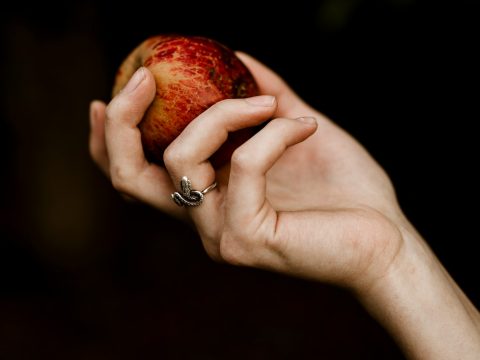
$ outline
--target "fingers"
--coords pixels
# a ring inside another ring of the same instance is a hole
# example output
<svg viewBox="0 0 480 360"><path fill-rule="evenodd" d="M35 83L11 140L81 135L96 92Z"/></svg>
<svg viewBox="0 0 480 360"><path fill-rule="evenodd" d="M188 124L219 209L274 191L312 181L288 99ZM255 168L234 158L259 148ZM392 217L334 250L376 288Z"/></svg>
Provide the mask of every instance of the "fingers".
<svg viewBox="0 0 480 360"><path fill-rule="evenodd" d="M266 198L266 174L278 159L283 155L287 148L303 141L313 134L317 128L316 119L312 118L290 119L278 118L272 121L246 143L237 149L232 158L228 191L226 197L224 229L220 245L220 252L223 259L234 264L274 268L278 269L282 259L278 255L276 248L272 246L274 244L278 215L276 210L271 206Z"/></svg>
<svg viewBox="0 0 480 360"><path fill-rule="evenodd" d="M236 54L249 69L252 73L260 89L260 94L269 94L275 96L278 102L278 107L276 116L283 117L291 117L293 118L298 116L312 113L312 109L300 99L281 77L266 66L246 53L240 52L236 52Z"/></svg>
<svg viewBox="0 0 480 360"><path fill-rule="evenodd" d="M190 123L165 151L164 156L164 162L175 186L180 190L180 181L183 176L187 176L191 182L193 190L202 191L215 181L219 181L218 188L206 194L203 203L198 207L189 207L188 210L200 234L207 252L213 259L218 259L220 233L223 223L222 193L226 184L222 182L220 176L217 180L214 169L208 160L227 139L229 132L257 125L271 118L276 108L275 98L271 96L262 96L246 99L230 99L219 102L211 107Z"/></svg>
<svg viewBox="0 0 480 360"><path fill-rule="evenodd" d="M260 96L247 99L225 100L218 102L192 121L174 141L169 145L164 154L164 161L174 183L178 184L182 176L196 177L197 187L206 187L214 181L214 172L208 160L221 146L227 139L229 133L244 128L255 126L269 119L274 113L276 106L275 98L271 96Z"/></svg>
<svg viewBox="0 0 480 360"><path fill-rule="evenodd" d="M155 93L155 83L152 74L144 68L140 68L132 77L125 87L110 103L106 109L106 120L105 124L106 140L106 146L110 161L110 172L114 186L117 179L122 181L122 178L129 178L139 173L149 165L144 156L141 140L141 135L137 126L154 97Z"/></svg>
<svg viewBox="0 0 480 360"><path fill-rule="evenodd" d="M106 104L100 101L96 100L90 104L90 127L89 148L91 157L100 169L109 177L109 162L105 140L105 112Z"/></svg>
<svg viewBox="0 0 480 360"><path fill-rule="evenodd" d="M266 202L266 173L289 147L303 141L313 134L317 127L316 119L309 117L295 119L279 118L271 121L267 126L236 150L232 158L228 192L227 197L226 219L225 224L234 228L236 223L252 223L253 219L265 212L264 206L269 206Z"/></svg>

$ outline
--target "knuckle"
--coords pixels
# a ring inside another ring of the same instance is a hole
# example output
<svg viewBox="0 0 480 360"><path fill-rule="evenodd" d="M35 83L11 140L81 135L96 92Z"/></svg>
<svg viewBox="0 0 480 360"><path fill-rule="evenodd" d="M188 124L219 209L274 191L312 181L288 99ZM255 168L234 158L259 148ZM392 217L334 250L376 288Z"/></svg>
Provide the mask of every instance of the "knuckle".
<svg viewBox="0 0 480 360"><path fill-rule="evenodd" d="M249 231L244 228L233 231L227 231L222 235L219 246L219 253L222 259L228 263L239 266L254 266L258 265L258 251L261 251L262 245Z"/></svg>
<svg viewBox="0 0 480 360"><path fill-rule="evenodd" d="M211 246L207 246L204 242L204 247L205 251L210 258L216 262L220 262L224 261L224 260L220 253L220 250Z"/></svg>
<svg viewBox="0 0 480 360"><path fill-rule="evenodd" d="M272 255L280 259L285 258L285 238L276 236L270 231L270 227L256 226L254 220L251 224L233 229L230 228L223 233L220 239L219 250L219 254L224 261L233 265L244 266L251 266L255 267L264 265L268 263L268 258Z"/></svg>
<svg viewBox="0 0 480 360"><path fill-rule="evenodd" d="M129 119L129 118L134 116L138 113L137 109L137 105L133 103L127 99L121 98L117 96L109 102L105 109L105 120L107 124L117 120L119 118L123 120Z"/></svg>
<svg viewBox="0 0 480 360"><path fill-rule="evenodd" d="M224 99L214 104L211 108L211 110L226 115L234 113L237 107L237 100L233 99Z"/></svg>
<svg viewBox="0 0 480 360"><path fill-rule="evenodd" d="M232 155L231 160L231 164L232 170L238 171L243 172L241 171L246 171L252 169L254 166L254 160L255 158L246 150L244 146L241 147L236 149Z"/></svg>
<svg viewBox="0 0 480 360"><path fill-rule="evenodd" d="M182 163L182 159L183 157L180 152L174 145L167 147L164 152L163 157L164 163L167 168L167 169L171 169L176 165L180 163Z"/></svg>
<svg viewBox="0 0 480 360"><path fill-rule="evenodd" d="M217 262L222 262L223 260L220 253L219 244L219 237L215 230L207 229L202 229L200 232L200 237L205 251L209 257L213 260Z"/></svg>
<svg viewBox="0 0 480 360"><path fill-rule="evenodd" d="M183 146L180 144L172 143L164 152L163 157L164 163L167 169L171 170L177 167L181 164L192 163L196 155L195 153L197 149L190 146Z"/></svg>
<svg viewBox="0 0 480 360"><path fill-rule="evenodd" d="M237 118L239 114L251 112L251 107L245 106L245 102L241 99L225 99L216 103L209 108L205 114L207 114L214 117L217 121L222 119L226 119Z"/></svg>
<svg viewBox="0 0 480 360"><path fill-rule="evenodd" d="M233 234L229 233L225 233L222 237L220 241L219 252L220 257L225 261L233 265L247 265L244 253L241 249L241 245L238 237Z"/></svg>
<svg viewBox="0 0 480 360"><path fill-rule="evenodd" d="M112 166L110 169L111 181L114 189L123 194L132 195L132 178L131 174L122 167L118 166Z"/></svg>

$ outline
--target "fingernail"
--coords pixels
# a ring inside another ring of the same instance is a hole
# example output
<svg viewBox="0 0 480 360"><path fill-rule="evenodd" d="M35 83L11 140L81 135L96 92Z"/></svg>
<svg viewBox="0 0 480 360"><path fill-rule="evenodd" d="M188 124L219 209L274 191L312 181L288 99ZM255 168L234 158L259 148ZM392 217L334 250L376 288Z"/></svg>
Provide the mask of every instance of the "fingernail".
<svg viewBox="0 0 480 360"><path fill-rule="evenodd" d="M263 96L258 96L247 98L246 97L245 101L252 105L257 106L272 107L275 102L275 98L274 96L266 95L261 95Z"/></svg>
<svg viewBox="0 0 480 360"><path fill-rule="evenodd" d="M294 119L296 120L304 123L311 124L316 124L317 122L315 118L316 117L305 116L307 117L301 117Z"/></svg>
<svg viewBox="0 0 480 360"><path fill-rule="evenodd" d="M134 74L129 81L122 91L123 92L129 93L134 91L143 80L145 77L145 72L144 67L140 67Z"/></svg>

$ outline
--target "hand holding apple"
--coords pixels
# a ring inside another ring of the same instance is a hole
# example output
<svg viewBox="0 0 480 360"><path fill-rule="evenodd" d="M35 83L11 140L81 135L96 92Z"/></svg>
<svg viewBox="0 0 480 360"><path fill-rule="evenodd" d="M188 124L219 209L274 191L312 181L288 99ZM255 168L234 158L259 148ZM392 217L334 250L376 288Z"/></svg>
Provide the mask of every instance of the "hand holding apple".
<svg viewBox="0 0 480 360"><path fill-rule="evenodd" d="M102 103L92 103L92 132L90 145L92 156L111 178L114 186L119 191L179 217L191 218L199 230L206 249L212 257L238 263L260 263L277 258L276 250L260 248L265 242L249 245L244 240L254 241L259 234L252 226L264 226L265 236L273 234L271 225L277 223L277 231L288 231L287 226L312 231L312 238L319 236L327 229L333 235L331 239L319 239L315 246L323 246L324 241L332 244L332 253L324 254L326 267L315 268L316 256L312 248L304 248L302 238L291 243L298 251L292 264L300 264L311 256L311 268L305 269L312 277L339 282L348 279L352 287L361 279L354 277L360 267L366 265L377 270L388 262L384 247L376 244L370 236L372 231L376 234L385 234L378 241L396 238L387 247L393 254L399 244L394 225L402 221L391 184L383 171L356 141L317 111L305 104L277 75L254 59L245 55L239 55L257 79L262 96L245 99L229 99L218 102L195 118L167 148L164 168L146 161L142 150L141 135L138 125L157 94L154 76L149 70L138 71L129 81L127 88L135 90L119 92L106 109ZM225 140L225 134L232 129L250 128L270 119L274 119L235 151L229 172L216 171L207 160ZM204 189L216 180L219 187L207 195L204 203L197 209L181 209L172 202L170 194L178 189L181 176L189 176L195 189ZM360 232L368 241L360 253L345 251L351 245L350 238L336 239L337 229L352 229L349 234L357 234L353 229L359 226L358 219L366 219L361 225L366 227ZM375 268L363 260L378 256L378 248L384 251ZM276 263L277 270L292 271L282 267L287 264ZM326 227L316 235L316 227L319 223ZM237 234L253 231L250 237ZM249 213L264 209L263 215ZM221 236L225 231L232 232L229 236ZM356 267L346 266L352 260ZM291 120L301 117L306 120ZM258 251L250 251L258 246Z"/></svg>
<svg viewBox="0 0 480 360"><path fill-rule="evenodd" d="M250 72L235 54L225 46L208 38L173 35L162 35L149 38L140 44L125 60L118 70L112 95L118 94L136 70L143 65L155 76L156 92L154 100L146 112L139 126L142 136L142 141L146 156L150 160L162 165L164 150L181 132L191 121L212 105L221 100L229 98L243 98L258 95L258 88ZM252 135L252 129L231 134L227 143L212 157L211 161L217 166L227 163L233 151L237 147Z"/></svg>
<svg viewBox="0 0 480 360"><path fill-rule="evenodd" d="M235 264L258 267L316 280L334 283L350 288L365 307L388 330L405 352L413 358L457 358L474 359L480 351L480 315L405 217L398 205L392 185L383 170L354 139L305 103L273 72L247 55L239 55L257 79L262 96L249 99L232 99L220 101L194 119L166 149L164 168L146 161L142 148L140 131L137 127L155 96L155 81L151 72L145 69L136 72L124 90L111 101L107 108L103 102L92 102L90 149L93 158L110 177L116 189L166 212L193 221L206 250L211 257ZM208 160L232 128L245 128L273 118L264 128L237 149L232 158L230 169L215 170ZM219 186L207 195L199 208L180 208L171 201L170 193L177 190L179 177L188 175L196 189L203 189L216 178Z"/></svg>
<svg viewBox="0 0 480 360"><path fill-rule="evenodd" d="M142 78L133 92L121 91L111 102L106 113L99 103L93 106L93 123L105 123L105 135L93 131L92 138L93 148L106 148L105 155L100 151L91 151L98 163L108 164L108 171L117 190L172 214L192 219L201 234L212 234L207 237L202 236L207 252L213 257L237 262L234 257L244 255L230 254L230 245L220 246L225 225L234 226L237 231L245 231L258 220L228 214L234 208L247 210L259 208L258 200L268 207L270 221L280 213L286 212L281 218L297 217L296 213L308 212L319 221L325 216L325 226L332 227L332 231L354 227L357 214L371 215L371 222L366 220L366 226L382 226L389 223L384 217L367 210L381 208L386 217L398 217L398 209L390 182L384 173L356 141L317 111L307 105L274 73L251 57L239 55L258 81L261 97L249 99L229 99L218 102L195 118L167 148L164 168L146 161L142 150L141 135L138 126L156 95L155 78L148 69L141 70ZM260 131L235 151L229 172L216 171L207 160L226 138L225 134L232 129L248 128L269 120L273 119ZM210 192L199 209L188 209L187 213L172 202L170 194L177 190L182 176L188 176L195 190L204 189L216 180L219 184L215 191ZM356 270L340 265L324 277L337 276L353 276ZM311 123L291 120L300 117L314 117L320 129ZM327 263L340 261L335 252ZM261 255L262 251L247 254L253 257ZM376 254L376 246L367 249ZM129 80L129 84L136 79L138 73ZM368 198L363 195L370 188ZM242 185L238 182L251 178ZM357 206L366 202L366 208ZM332 222L326 221L330 213ZM384 231L392 231L387 225ZM267 104L268 97L274 101ZM253 199L255 204L246 204ZM265 104L259 106L259 99ZM308 255L311 249L304 249Z"/></svg>

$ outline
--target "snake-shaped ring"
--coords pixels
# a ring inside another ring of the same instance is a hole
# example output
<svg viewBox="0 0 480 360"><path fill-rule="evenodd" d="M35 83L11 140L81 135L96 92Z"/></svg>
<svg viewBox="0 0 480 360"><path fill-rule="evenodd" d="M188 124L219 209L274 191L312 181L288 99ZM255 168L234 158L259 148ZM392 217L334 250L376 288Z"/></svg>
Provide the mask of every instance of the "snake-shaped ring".
<svg viewBox="0 0 480 360"><path fill-rule="evenodd" d="M181 180L180 185L181 189L181 193L177 192L172 193L171 196L174 202L179 206L199 206L203 202L205 194L212 190L217 186L217 182L215 182L202 191L193 190L191 186L191 182L185 175Z"/></svg>

